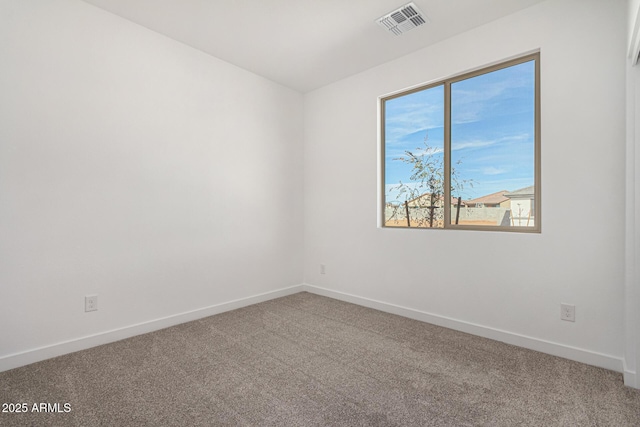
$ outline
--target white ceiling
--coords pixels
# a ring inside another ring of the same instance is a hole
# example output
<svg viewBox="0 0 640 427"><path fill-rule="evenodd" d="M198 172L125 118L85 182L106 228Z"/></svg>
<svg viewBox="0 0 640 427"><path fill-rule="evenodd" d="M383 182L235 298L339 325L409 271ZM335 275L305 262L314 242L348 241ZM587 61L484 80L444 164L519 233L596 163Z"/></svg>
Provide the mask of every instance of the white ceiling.
<svg viewBox="0 0 640 427"><path fill-rule="evenodd" d="M302 92L307 92L407 54L457 34L525 8L545 0L414 0L415 4L427 15L429 23L400 36L394 36L377 25L375 19L409 2L409 0L83 0L122 17L281 84Z"/></svg>

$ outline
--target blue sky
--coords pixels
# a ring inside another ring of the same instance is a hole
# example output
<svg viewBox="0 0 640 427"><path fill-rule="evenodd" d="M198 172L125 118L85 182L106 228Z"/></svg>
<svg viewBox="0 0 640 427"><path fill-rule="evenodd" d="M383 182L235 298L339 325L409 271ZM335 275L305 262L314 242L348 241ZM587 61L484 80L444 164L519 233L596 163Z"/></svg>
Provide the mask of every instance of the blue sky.
<svg viewBox="0 0 640 427"><path fill-rule="evenodd" d="M452 163L460 179L473 180L473 188L466 184L460 195L466 200L503 190L513 191L534 184L534 62L531 61L451 84L451 122ZM385 172L386 202L403 201L391 188L400 182L409 183L410 167L395 158L402 156L407 149L415 154L424 152L424 139L428 135L427 143L436 156L442 156L444 143L444 85L385 101Z"/></svg>

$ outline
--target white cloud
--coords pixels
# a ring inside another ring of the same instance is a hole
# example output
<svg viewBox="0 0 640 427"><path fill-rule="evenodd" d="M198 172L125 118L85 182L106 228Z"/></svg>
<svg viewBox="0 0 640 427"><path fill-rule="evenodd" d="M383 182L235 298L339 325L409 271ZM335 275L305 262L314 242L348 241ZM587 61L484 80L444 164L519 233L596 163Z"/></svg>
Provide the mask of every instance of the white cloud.
<svg viewBox="0 0 640 427"><path fill-rule="evenodd" d="M506 169L501 169L491 166L482 169L482 174L487 175L497 175L502 174L508 172L508 170Z"/></svg>
<svg viewBox="0 0 640 427"><path fill-rule="evenodd" d="M471 79L452 84L452 120L454 124L459 124L475 122L481 120L486 112L492 112L489 108L493 105L493 101L502 97L509 91L525 87L530 87L532 83L532 76L528 75L523 75L513 74L506 70L498 71L497 73L505 73L504 78L498 79L492 79L491 74L478 76ZM482 83L478 84L480 80Z"/></svg>
<svg viewBox="0 0 640 427"><path fill-rule="evenodd" d="M440 108L433 106L431 107L422 105L413 109L407 109L407 111L398 112L393 115L387 115L385 131L385 139L388 144L394 144L399 143L402 138L408 135L418 132L423 132L427 135L428 130L441 127L443 126L443 116Z"/></svg>
<svg viewBox="0 0 640 427"><path fill-rule="evenodd" d="M387 144L395 144L401 142L401 139L408 135L414 134L418 132L426 132L431 129L442 127L444 118L443 88L441 87L421 91L397 98L386 101L385 106L385 136Z"/></svg>
<svg viewBox="0 0 640 427"><path fill-rule="evenodd" d="M518 141L525 140L529 138L529 134L523 133L524 134L512 135L495 139L491 139L483 140L479 139L475 140L460 141L458 142L452 143L452 151L460 150L470 148L474 148L490 146L495 144L514 141Z"/></svg>
<svg viewBox="0 0 640 427"><path fill-rule="evenodd" d="M451 146L452 151L461 150L469 148L473 148L484 147L496 144L500 140L470 140L467 141L452 143L452 148Z"/></svg>

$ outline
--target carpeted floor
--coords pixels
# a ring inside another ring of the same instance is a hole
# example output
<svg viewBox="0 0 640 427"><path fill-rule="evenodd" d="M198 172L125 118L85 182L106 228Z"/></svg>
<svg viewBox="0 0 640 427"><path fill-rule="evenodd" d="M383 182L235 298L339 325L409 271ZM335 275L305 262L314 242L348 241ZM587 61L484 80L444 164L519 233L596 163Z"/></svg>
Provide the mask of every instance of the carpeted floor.
<svg viewBox="0 0 640 427"><path fill-rule="evenodd" d="M0 426L158 426L225 425L270 426L640 426L640 391L624 387L621 374L307 293L300 293L155 332L0 373L0 403L28 403L28 413L0 413ZM31 412L34 403L59 404L60 413ZM66 403L72 411L64 412Z"/></svg>

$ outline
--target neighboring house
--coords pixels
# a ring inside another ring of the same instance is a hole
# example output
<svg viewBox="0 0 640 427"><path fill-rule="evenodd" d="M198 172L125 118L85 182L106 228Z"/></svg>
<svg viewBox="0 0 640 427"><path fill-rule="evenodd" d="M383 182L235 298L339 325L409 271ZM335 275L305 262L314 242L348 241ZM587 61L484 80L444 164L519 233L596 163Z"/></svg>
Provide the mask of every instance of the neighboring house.
<svg viewBox="0 0 640 427"><path fill-rule="evenodd" d="M466 206L470 207L479 208L483 207L490 208L492 207L510 209L510 199L505 195L509 192L507 190L503 190L498 192L483 196L470 200L466 201Z"/></svg>
<svg viewBox="0 0 640 427"><path fill-rule="evenodd" d="M511 225L516 226L534 226L535 208L534 201L535 193L535 189L534 185L511 192L505 193L504 196L510 199L511 213Z"/></svg>

